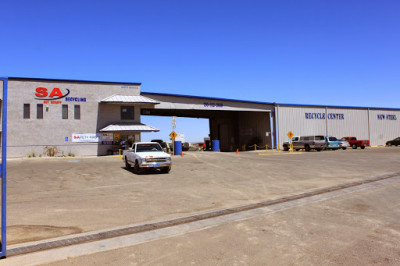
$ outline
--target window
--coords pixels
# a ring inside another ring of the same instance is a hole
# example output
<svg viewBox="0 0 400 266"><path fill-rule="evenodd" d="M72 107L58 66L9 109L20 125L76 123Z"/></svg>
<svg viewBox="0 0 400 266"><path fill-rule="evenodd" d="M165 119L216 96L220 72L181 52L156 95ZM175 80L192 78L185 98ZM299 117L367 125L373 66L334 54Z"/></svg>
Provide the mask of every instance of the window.
<svg viewBox="0 0 400 266"><path fill-rule="evenodd" d="M121 106L121 120L134 120L134 106Z"/></svg>
<svg viewBox="0 0 400 266"><path fill-rule="evenodd" d="M62 105L62 119L68 119L68 105Z"/></svg>
<svg viewBox="0 0 400 266"><path fill-rule="evenodd" d="M37 119L43 119L43 104L37 104Z"/></svg>
<svg viewBox="0 0 400 266"><path fill-rule="evenodd" d="M24 104L23 111L23 118L26 119L30 119L30 104Z"/></svg>
<svg viewBox="0 0 400 266"><path fill-rule="evenodd" d="M74 119L76 120L80 120L80 105L74 105Z"/></svg>

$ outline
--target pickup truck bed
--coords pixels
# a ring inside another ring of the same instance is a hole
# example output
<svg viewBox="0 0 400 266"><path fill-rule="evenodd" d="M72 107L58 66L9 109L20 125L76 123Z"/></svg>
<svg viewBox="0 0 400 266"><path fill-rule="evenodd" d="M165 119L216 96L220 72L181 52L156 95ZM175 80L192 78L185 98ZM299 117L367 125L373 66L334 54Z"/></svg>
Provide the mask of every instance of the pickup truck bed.
<svg viewBox="0 0 400 266"><path fill-rule="evenodd" d="M365 149L366 146L369 146L369 140L359 140L355 137L343 137L342 140L348 141L350 145L353 149L357 149L359 146L361 149Z"/></svg>

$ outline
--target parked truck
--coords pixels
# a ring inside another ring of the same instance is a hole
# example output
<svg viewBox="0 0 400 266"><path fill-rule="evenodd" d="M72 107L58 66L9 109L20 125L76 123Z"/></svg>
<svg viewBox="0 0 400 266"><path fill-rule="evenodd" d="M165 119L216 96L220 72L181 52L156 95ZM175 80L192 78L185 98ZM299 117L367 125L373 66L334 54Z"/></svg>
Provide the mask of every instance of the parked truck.
<svg viewBox="0 0 400 266"><path fill-rule="evenodd" d="M365 149L366 146L369 146L369 140L357 140L357 138L355 137L343 137L342 140L347 141L353 149L357 149L359 146L361 149Z"/></svg>
<svg viewBox="0 0 400 266"><path fill-rule="evenodd" d="M155 169L159 170L163 173L169 173L172 165L171 160L171 156L163 151L163 149L158 142L138 142L133 144L131 148L123 151L123 159L125 162L126 169L130 170L133 166L133 171L138 174L142 173L144 170Z"/></svg>
<svg viewBox="0 0 400 266"><path fill-rule="evenodd" d="M317 135L313 136L298 136L292 137L291 141L285 142L283 143L283 147L284 151L289 151L290 145L291 144L293 144L293 149L297 150L298 152L301 148L308 152L309 151L313 149L317 150L315 151L320 151L326 148L326 145L325 136L320 135Z"/></svg>

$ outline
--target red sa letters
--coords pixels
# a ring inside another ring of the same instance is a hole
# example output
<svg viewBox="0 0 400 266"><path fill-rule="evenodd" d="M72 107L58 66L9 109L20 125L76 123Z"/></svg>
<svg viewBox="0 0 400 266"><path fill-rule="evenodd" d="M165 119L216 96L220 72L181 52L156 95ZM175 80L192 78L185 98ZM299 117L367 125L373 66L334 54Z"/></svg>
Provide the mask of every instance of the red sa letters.
<svg viewBox="0 0 400 266"><path fill-rule="evenodd" d="M36 91L35 95L38 97L44 97L48 96L47 88L42 87L38 87L37 89L36 87ZM63 97L63 95L59 88L54 88L51 92L49 96L50 97L58 96L59 97Z"/></svg>

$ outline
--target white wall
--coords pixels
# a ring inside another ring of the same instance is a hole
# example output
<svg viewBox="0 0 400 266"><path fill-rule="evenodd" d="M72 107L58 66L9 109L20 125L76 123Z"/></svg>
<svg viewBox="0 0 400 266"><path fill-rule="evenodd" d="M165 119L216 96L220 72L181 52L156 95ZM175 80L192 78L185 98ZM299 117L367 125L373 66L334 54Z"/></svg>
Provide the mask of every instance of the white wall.
<svg viewBox="0 0 400 266"><path fill-rule="evenodd" d="M370 126L370 138L371 145L385 145L386 141L391 140L397 137L400 137L400 111L386 110L370 110L369 116Z"/></svg>
<svg viewBox="0 0 400 266"><path fill-rule="evenodd" d="M369 139L368 126L368 110L364 109L349 109L339 108L335 109L331 108L327 108L327 116L326 114L327 122L327 135L336 137L341 138L347 136L353 136L359 139Z"/></svg>
<svg viewBox="0 0 400 266"><path fill-rule="evenodd" d="M278 124L277 128L278 134L278 143L282 148L282 143L288 140L287 134L290 130L295 136L302 135L326 135L326 120L321 118L325 117L325 108L315 107L283 107L279 106L277 112L277 116Z"/></svg>
<svg viewBox="0 0 400 266"><path fill-rule="evenodd" d="M386 141L393 139L400 136L400 110L378 110L374 109L372 110L357 108L304 107L302 106L277 106L278 122L277 128L279 140L278 142L281 147L283 142L288 140L287 134L290 130L295 135L325 135L334 136L340 138L346 136L354 136L360 139L369 139L371 145L385 145Z"/></svg>

